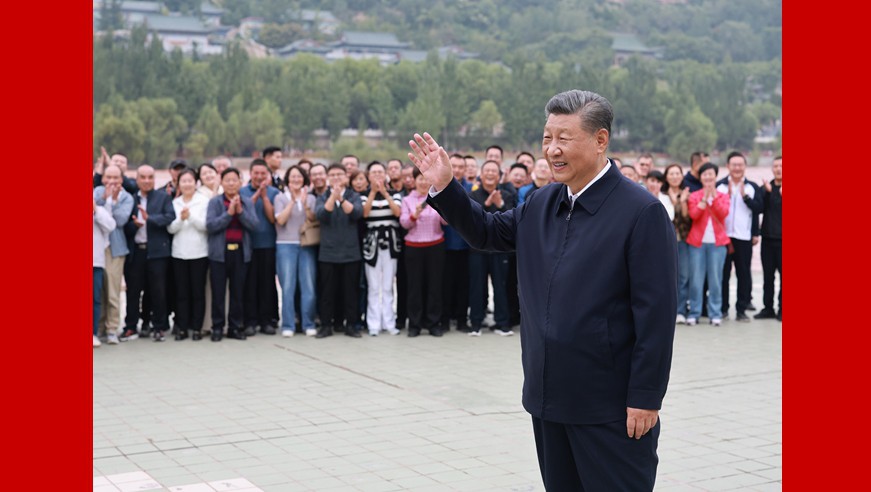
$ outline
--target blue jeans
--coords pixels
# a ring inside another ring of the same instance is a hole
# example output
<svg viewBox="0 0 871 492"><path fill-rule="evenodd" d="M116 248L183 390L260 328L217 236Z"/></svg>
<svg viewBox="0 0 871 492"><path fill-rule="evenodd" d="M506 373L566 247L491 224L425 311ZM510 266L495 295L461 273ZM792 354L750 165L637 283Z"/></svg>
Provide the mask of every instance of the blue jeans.
<svg viewBox="0 0 871 492"><path fill-rule="evenodd" d="M726 246L717 246L711 243L704 243L698 248L688 244L691 276L689 293L690 301L690 310L688 318L698 319L701 313L702 305L703 287L706 274L708 287L708 314L710 318L722 318L722 292L721 294L723 268L726 256Z"/></svg>
<svg viewBox="0 0 871 492"><path fill-rule="evenodd" d="M101 311L102 294L103 286L104 269L101 267L93 267L93 335L98 336L98 328Z"/></svg>
<svg viewBox="0 0 871 492"><path fill-rule="evenodd" d="M276 270L282 291L281 330L295 330L295 316L294 293L298 284L300 291L301 313L301 324L303 330L316 328L314 320L316 301L315 289L316 263L316 257L315 248L310 246L303 247L298 244L276 244Z"/></svg>
<svg viewBox="0 0 871 492"><path fill-rule="evenodd" d="M677 314L684 315L688 314L687 304L689 300L689 294L691 275L691 267L689 253L690 246L684 241L677 241L678 259L678 283Z"/></svg>

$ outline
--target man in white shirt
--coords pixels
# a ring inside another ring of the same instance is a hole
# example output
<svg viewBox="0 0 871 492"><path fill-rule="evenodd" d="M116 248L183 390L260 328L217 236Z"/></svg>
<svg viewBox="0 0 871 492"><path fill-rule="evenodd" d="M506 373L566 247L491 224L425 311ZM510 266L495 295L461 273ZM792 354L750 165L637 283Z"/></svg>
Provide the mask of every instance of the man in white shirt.
<svg viewBox="0 0 871 492"><path fill-rule="evenodd" d="M762 194L754 183L745 178L746 164L746 157L739 152L733 152L728 155L727 162L728 176L717 183L717 191L730 195L730 208L724 224L734 249L732 253L727 254L722 281L722 308L724 316L728 316L729 306L729 285L732 266L734 262L737 280L736 321L749 322L750 318L745 314L751 299L752 280L750 270L752 251L752 215L761 213L763 208Z"/></svg>

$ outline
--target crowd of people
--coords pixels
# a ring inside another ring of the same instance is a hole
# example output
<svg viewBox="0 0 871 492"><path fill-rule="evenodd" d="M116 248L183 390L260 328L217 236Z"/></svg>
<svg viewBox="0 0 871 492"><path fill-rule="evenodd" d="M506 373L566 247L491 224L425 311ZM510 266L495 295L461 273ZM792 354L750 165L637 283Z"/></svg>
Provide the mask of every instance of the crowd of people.
<svg viewBox="0 0 871 492"><path fill-rule="evenodd" d="M329 165L303 160L282 170L282 148L270 146L251 162L247 177L224 156L194 168L181 159L170 163L170 182L157 189L153 166L138 165L135 179L127 177L127 157L102 150L94 171L93 265L94 305L93 334L95 347L149 336L156 341L227 337L242 340L259 333L289 337L299 334L322 339L338 333L353 337L401 334L441 336L452 328L479 337L485 329L510 337L521 320L515 254L472 249L426 201L430 183L416 167L401 160L373 161L364 167L353 154ZM704 152L695 152L686 171L676 162L658 171L650 154L641 155L633 165L610 158L623 175L659 198L673 223L678 245L678 299L675 323L695 326L703 316L718 327L734 306L736 322L749 322L752 309L750 264L753 246L760 241L764 281L762 309L753 317L782 319L782 266L781 245L782 157L774 158L772 180L757 184L746 178L746 157L735 151L726 158L727 175L718 181L719 169ZM532 192L553 182L550 162L522 151L510 165L504 161L501 147L490 146L481 165L473 155L450 155L453 176L473 200L490 213L522 206ZM733 266L737 280L737 297L731 305L729 285ZM493 326L484 325L491 291L493 298ZM126 313L120 313L121 297L126 282ZM775 306L775 273L781 285Z"/></svg>

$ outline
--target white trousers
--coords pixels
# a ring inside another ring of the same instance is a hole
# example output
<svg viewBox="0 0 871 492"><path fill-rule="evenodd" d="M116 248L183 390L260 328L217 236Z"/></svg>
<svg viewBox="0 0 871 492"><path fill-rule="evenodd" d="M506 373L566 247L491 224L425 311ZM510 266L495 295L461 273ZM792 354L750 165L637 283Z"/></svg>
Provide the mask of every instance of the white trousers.
<svg viewBox="0 0 871 492"><path fill-rule="evenodd" d="M365 271L368 287L366 320L369 333L376 334L383 330L388 331L395 330L396 315L393 309L393 286L397 268L397 259L391 258L389 249L379 249L376 263L374 267L365 262Z"/></svg>

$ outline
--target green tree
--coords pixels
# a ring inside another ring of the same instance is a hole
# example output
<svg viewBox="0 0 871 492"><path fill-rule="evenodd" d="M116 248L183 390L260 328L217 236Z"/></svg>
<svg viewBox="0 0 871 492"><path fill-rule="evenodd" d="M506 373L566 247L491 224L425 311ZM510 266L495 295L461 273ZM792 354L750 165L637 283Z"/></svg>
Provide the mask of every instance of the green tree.
<svg viewBox="0 0 871 492"><path fill-rule="evenodd" d="M168 98L159 98L153 99L141 98L130 103L132 110L142 122L145 129L145 138L142 145L145 161L156 166L168 163L177 154L187 130L187 124L183 117L178 114L175 101Z"/></svg>
<svg viewBox="0 0 871 492"><path fill-rule="evenodd" d="M258 35L258 41L265 46L272 48L278 48L283 47L295 41L304 37L305 33L303 29L299 24L293 23L280 24L270 23L266 23L261 28Z"/></svg>
<svg viewBox="0 0 871 492"><path fill-rule="evenodd" d="M665 121L667 144L666 150L673 160L684 161L693 152L699 149L713 149L717 139L717 133L713 123L700 109L690 94L683 97L673 97L673 103L666 112Z"/></svg>
<svg viewBox="0 0 871 492"><path fill-rule="evenodd" d="M496 130L503 122L502 116L494 102L490 100L485 100L475 112L471 114L469 121L470 136L484 140L493 138Z"/></svg>
<svg viewBox="0 0 871 492"><path fill-rule="evenodd" d="M119 108L108 104L103 105L95 116L93 136L94 140L94 154L95 158L100 155L100 146L106 147L110 152L122 152L127 155L131 168L144 161L145 155L143 149L146 136L146 129L143 123L134 112L129 110L126 104L122 103Z"/></svg>
<svg viewBox="0 0 871 492"><path fill-rule="evenodd" d="M216 104L212 103L205 106L200 113L192 129L191 138L197 137L195 142L202 146L201 151L203 155L215 155L220 154L232 148L228 139L229 136L226 122L222 118Z"/></svg>

